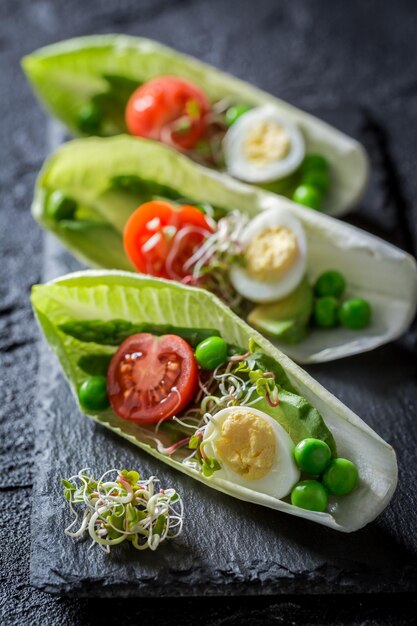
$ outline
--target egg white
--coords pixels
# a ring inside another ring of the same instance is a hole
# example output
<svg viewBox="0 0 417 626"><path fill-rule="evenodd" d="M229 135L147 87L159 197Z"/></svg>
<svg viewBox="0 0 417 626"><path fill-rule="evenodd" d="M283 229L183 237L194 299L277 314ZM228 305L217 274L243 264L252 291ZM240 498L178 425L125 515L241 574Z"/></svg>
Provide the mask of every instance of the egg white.
<svg viewBox="0 0 417 626"><path fill-rule="evenodd" d="M298 286L306 272L307 254L307 242L303 227L297 218L286 210L278 207L261 212L249 222L242 233L241 242L244 251L253 238L266 229L273 227L284 227L292 231L296 238L298 246L299 254L297 261L279 280L272 282L263 281L250 275L244 266L233 264L230 269L229 275L233 286L239 294L251 301L260 303L276 301L288 295Z"/></svg>
<svg viewBox="0 0 417 626"><path fill-rule="evenodd" d="M293 457L294 444L288 433L269 415L252 407L247 407L251 412L265 419L272 428L274 432L276 443L275 459L272 467L268 474L261 479L251 480L246 479L222 463L215 450L216 437L220 436L222 426L226 418L237 409L246 407L230 407L220 411L213 416L206 428L203 440L211 439L204 447L205 453L210 457L216 458L222 468L214 473L214 477L222 479L279 499L289 494L294 485L298 482L300 474Z"/></svg>
<svg viewBox="0 0 417 626"><path fill-rule="evenodd" d="M233 176L243 181L253 183L265 183L280 179L290 174L298 168L304 158L305 150L304 138L301 132L294 124L282 118L273 106L268 105L261 107L257 107L245 113L234 122L225 135L223 142L223 149L228 172ZM256 165L249 159L245 155L244 145L248 135L252 128L263 121L275 122L286 130L289 136L290 142L289 152L284 158L275 160L263 165Z"/></svg>

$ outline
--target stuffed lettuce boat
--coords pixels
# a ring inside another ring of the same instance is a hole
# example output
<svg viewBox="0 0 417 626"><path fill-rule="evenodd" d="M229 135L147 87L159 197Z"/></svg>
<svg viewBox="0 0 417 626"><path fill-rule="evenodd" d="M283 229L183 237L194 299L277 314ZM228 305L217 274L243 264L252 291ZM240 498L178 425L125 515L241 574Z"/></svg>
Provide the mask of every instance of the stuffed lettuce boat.
<svg viewBox="0 0 417 626"><path fill-rule="evenodd" d="M111 138L95 138L75 140L64 145L46 162L38 178L32 210L35 218L81 260L94 267L137 271L202 287L216 294L252 325L299 363L327 361L370 350L397 337L407 328L415 313L417 300L417 276L415 260L404 252L361 230L314 211L309 211L284 198L244 184L194 163L188 158L157 142L123 136Z"/></svg>
<svg viewBox="0 0 417 626"><path fill-rule="evenodd" d="M120 271L91 270L72 274L33 288L32 303L38 321L47 341L56 354L83 412L89 417L171 466L213 488L240 499L308 519L343 532L357 530L374 519L388 504L397 484L397 465L394 450L358 417L263 337L234 314L212 293L176 283Z"/></svg>
<svg viewBox="0 0 417 626"><path fill-rule="evenodd" d="M333 215L342 215L358 202L365 188L368 176L368 160L362 145L320 120L273 96L197 60L179 53L154 41L121 35L104 35L77 38L40 49L23 59L23 67L37 94L48 110L65 124L75 135L97 135L106 136L128 132L134 135L158 140L186 154L198 162L228 173L239 180L266 187L277 193L286 195L300 203Z"/></svg>

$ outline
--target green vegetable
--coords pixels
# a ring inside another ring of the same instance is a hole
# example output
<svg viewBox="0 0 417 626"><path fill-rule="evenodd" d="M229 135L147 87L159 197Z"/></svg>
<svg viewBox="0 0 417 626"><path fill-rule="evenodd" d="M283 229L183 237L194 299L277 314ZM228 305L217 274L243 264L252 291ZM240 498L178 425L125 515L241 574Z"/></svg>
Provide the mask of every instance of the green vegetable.
<svg viewBox="0 0 417 626"><path fill-rule="evenodd" d="M83 134L90 135L97 135L100 133L101 123L101 115L99 109L95 103L91 102L82 107L78 115L78 125L79 129Z"/></svg>
<svg viewBox="0 0 417 626"><path fill-rule="evenodd" d="M62 191L57 190L52 193L49 196L46 203L46 212L47 216L57 221L73 219L77 208L77 203L71 198L65 195Z"/></svg>
<svg viewBox="0 0 417 626"><path fill-rule="evenodd" d="M122 35L102 35L98 36L82 37L43 48L23 58L22 65L35 91L48 110L65 124L75 134L80 134L78 115L83 106L92 102L99 108L102 118L100 133L105 136L126 132L124 115L127 99L138 86L157 76L175 74L201 87L212 104L225 98L254 107L271 103L284 118L288 115L288 104L240 80L188 56L183 55L154 41ZM334 192L331 207L332 212L337 213L356 203L365 185L368 169L366 157L362 147L345 135L326 126L326 132L322 132L322 122L292 106L291 115L294 123L302 128L308 145L313 143L316 150L331 155L331 162L335 180L340 182L342 193ZM136 172L132 164L131 173Z"/></svg>
<svg viewBox="0 0 417 626"><path fill-rule="evenodd" d="M328 500L327 492L321 483L315 480L305 480L298 483L293 489L291 493L291 502L294 506L312 511L322 512L326 511Z"/></svg>
<svg viewBox="0 0 417 626"><path fill-rule="evenodd" d="M318 410L311 405L304 397L281 388L278 388L278 394L279 402L278 406L271 407L265 398L255 404L256 408L269 414L277 420L289 434L294 443L297 444L303 440L309 438L320 439L328 446L331 452L332 456L336 456L336 443L331 433Z"/></svg>
<svg viewBox="0 0 417 626"><path fill-rule="evenodd" d="M343 275L339 272L335 270L330 270L321 274L316 281L314 287L314 292L317 297L330 296L337 298L341 297L346 287L346 281Z"/></svg>
<svg viewBox="0 0 417 626"><path fill-rule="evenodd" d="M339 303L337 299L331 296L325 296L317 299L315 302L313 315L316 325L321 328L332 328L336 326L338 322Z"/></svg>
<svg viewBox="0 0 417 626"><path fill-rule="evenodd" d="M140 86L138 82L129 78L106 73L102 77L103 81L103 89L91 97L91 104L98 113L100 125L94 131L89 133L80 128L81 131L90 134L110 135L119 132L127 132L125 120L125 111L128 100L134 91Z"/></svg>
<svg viewBox="0 0 417 626"><path fill-rule="evenodd" d="M214 370L220 365L226 362L228 351L228 345L220 336L212 336L205 339L198 344L195 351L195 356L198 363L203 369L210 370Z"/></svg>
<svg viewBox="0 0 417 626"><path fill-rule="evenodd" d="M310 317L313 309L313 297L312 290L306 278L305 277L298 287L290 294L286 297L278 301L270 303L258 305L251 311L248 317L248 322L254 327L264 333L276 338L284 343L293 344L298 343L306 336Z"/></svg>
<svg viewBox="0 0 417 626"><path fill-rule="evenodd" d="M242 104L232 106L227 109L225 117L226 117L226 123L228 127L232 126L235 121L244 114L249 111L252 107Z"/></svg>
<svg viewBox="0 0 417 626"><path fill-rule="evenodd" d="M79 341L86 342L93 342L97 344L110 345L118 346L126 339L133 334L148 333L159 336L167 334L173 334L181 337L194 347L208 337L219 336L219 332L215 329L178 327L168 324L156 324L144 323L134 324L129 321L118 319L108 321L94 320L74 320L60 324L58 327L64 333L73 337Z"/></svg>
<svg viewBox="0 0 417 626"><path fill-rule="evenodd" d="M129 470L131 471L125 470L121 470L123 471L120 473L120 477L121 476L128 481L130 485L134 486L138 482L140 478L140 473L135 470Z"/></svg>
<svg viewBox="0 0 417 626"><path fill-rule="evenodd" d="M295 188L300 182L299 170L295 170L293 173L279 179L265 183L258 183L258 185L261 189L280 195L284 195L290 198Z"/></svg>
<svg viewBox="0 0 417 626"><path fill-rule="evenodd" d="M132 93L142 85L137 79L133 79L116 74L106 72L103 76L107 85L107 94L111 94L118 98L123 111Z"/></svg>
<svg viewBox="0 0 417 626"><path fill-rule="evenodd" d="M269 355L262 351L252 338L249 343L249 348L250 354L245 359L243 363L241 362L234 371L238 373L241 370L246 373L250 371L260 370L263 372L271 372L274 376L275 384L292 393L297 393L295 388L291 383L282 365Z"/></svg>
<svg viewBox="0 0 417 626"><path fill-rule="evenodd" d="M329 186L329 179L328 174L324 171L311 169L304 174L302 178L302 184L310 186L315 188L319 190L323 194L327 193Z"/></svg>
<svg viewBox="0 0 417 626"><path fill-rule="evenodd" d="M107 394L106 378L103 376L92 376L92 377L84 381L78 390L78 396L81 406L87 410L98 411L106 409L109 405Z"/></svg>
<svg viewBox="0 0 417 626"><path fill-rule="evenodd" d="M81 356L77 362L78 367L83 371L88 374L92 376L106 376L111 359L113 355L111 354L86 354Z"/></svg>
<svg viewBox="0 0 417 626"><path fill-rule="evenodd" d="M161 197L175 201L180 200L180 196L179 192L170 186L157 182L156 180L144 179L137 175L122 175L112 177L109 182L111 188L117 191L123 191L135 197L135 201L139 204L149 201L156 197Z"/></svg>
<svg viewBox="0 0 417 626"><path fill-rule="evenodd" d="M208 477L212 476L215 472L221 468L220 464L218 462L215 458L210 458L203 461L202 466L202 470L204 477Z"/></svg>
<svg viewBox="0 0 417 626"><path fill-rule="evenodd" d="M371 308L369 303L365 300L361 298L352 298L343 302L339 310L339 317L340 323L350 330L360 330L368 326L371 320Z"/></svg>
<svg viewBox="0 0 417 626"><path fill-rule="evenodd" d="M308 154L304 159L302 166L302 169L304 173L313 171L317 172L318 171L326 173L328 172L328 161L323 155L319 154Z"/></svg>
<svg viewBox="0 0 417 626"><path fill-rule="evenodd" d="M297 203L311 208L316 210L320 210L322 199L322 194L317 188L310 185L304 184L300 184L294 191L292 196L292 200Z"/></svg>
<svg viewBox="0 0 417 626"><path fill-rule="evenodd" d="M355 465L349 460L342 458L336 458L331 461L323 475L323 483L330 493L336 496L348 495L356 486L358 482L358 471Z"/></svg>
<svg viewBox="0 0 417 626"><path fill-rule="evenodd" d="M295 460L300 470L312 475L317 475L322 473L330 462L331 456L331 451L328 445L323 440L312 438L307 438L297 444L294 450L294 454Z"/></svg>

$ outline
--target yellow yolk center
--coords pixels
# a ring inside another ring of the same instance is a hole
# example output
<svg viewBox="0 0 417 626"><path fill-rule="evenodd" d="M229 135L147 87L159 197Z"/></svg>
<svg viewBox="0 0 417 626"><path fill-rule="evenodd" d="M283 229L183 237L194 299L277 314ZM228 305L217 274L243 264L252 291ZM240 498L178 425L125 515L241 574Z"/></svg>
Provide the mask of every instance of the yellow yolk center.
<svg viewBox="0 0 417 626"><path fill-rule="evenodd" d="M274 462L276 450L276 443L274 431L268 421L248 409L238 408L227 416L222 426L220 434L215 443L215 448L221 462L247 480L256 480L264 477L271 469Z"/></svg>
<svg viewBox="0 0 417 626"><path fill-rule="evenodd" d="M290 149L291 141L289 134L285 128L277 123L269 120L263 120L254 125L248 133L243 146L243 151L245 158L253 164L260 167L268 165L275 161L281 160L286 157Z"/></svg>
<svg viewBox="0 0 417 626"><path fill-rule="evenodd" d="M297 239L293 232L287 228L275 226L266 229L260 232L252 239L247 248L245 254L247 271L252 277L264 282L275 282L281 278L297 261L299 254Z"/></svg>

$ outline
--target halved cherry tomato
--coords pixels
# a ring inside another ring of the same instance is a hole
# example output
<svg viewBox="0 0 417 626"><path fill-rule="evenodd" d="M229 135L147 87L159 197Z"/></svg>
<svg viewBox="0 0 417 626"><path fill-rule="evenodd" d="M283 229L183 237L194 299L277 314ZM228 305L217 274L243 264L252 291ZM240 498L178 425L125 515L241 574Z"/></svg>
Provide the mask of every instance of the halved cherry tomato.
<svg viewBox="0 0 417 626"><path fill-rule="evenodd" d="M137 89L131 96L127 105L125 115L127 128L131 134L161 141L182 150L191 150L203 136L207 126L206 117L210 105L204 93L199 87L181 78L174 76L160 76L149 81Z"/></svg>
<svg viewBox="0 0 417 626"><path fill-rule="evenodd" d="M125 227L124 234L124 245L126 253L133 264L139 272L165 278L180 280L189 275L191 270L184 267L186 262L213 231L204 214L198 208L188 205L183 205L177 208L165 201L150 201L140 206L130 217Z"/></svg>
<svg viewBox="0 0 417 626"><path fill-rule="evenodd" d="M190 403L196 393L198 378L198 369L192 348L185 340L176 335L167 335L156 337L148 333L135 334L124 341L113 356L107 374L107 388L109 401L115 413L121 418L141 423L152 423L168 419L182 410Z"/></svg>

